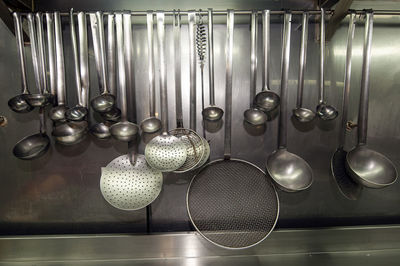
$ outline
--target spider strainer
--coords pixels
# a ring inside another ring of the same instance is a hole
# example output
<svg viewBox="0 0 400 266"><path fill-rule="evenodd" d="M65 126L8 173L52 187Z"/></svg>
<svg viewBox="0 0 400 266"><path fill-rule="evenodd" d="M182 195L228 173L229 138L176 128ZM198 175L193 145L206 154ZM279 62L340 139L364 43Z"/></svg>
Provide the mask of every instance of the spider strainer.
<svg viewBox="0 0 400 266"><path fill-rule="evenodd" d="M257 244L266 238L274 228L279 214L279 203L277 194L275 189L262 170L249 162L231 158L231 134L232 112L232 61L234 18L233 10L228 10L227 23L227 40L226 95L226 110L224 159L214 161L203 167L200 171L192 180L189 186L186 199L188 215L196 230L206 239L214 244L225 248L234 249L248 248Z"/></svg>
<svg viewBox="0 0 400 266"><path fill-rule="evenodd" d="M163 177L161 172L153 169L147 164L144 156L138 154L136 157L136 162L133 166L129 159L128 155L123 155L116 158L105 167L103 167L100 182L100 186L101 192L105 200L114 207L123 210L137 210L145 207L153 202L158 196L161 191L163 182Z"/></svg>

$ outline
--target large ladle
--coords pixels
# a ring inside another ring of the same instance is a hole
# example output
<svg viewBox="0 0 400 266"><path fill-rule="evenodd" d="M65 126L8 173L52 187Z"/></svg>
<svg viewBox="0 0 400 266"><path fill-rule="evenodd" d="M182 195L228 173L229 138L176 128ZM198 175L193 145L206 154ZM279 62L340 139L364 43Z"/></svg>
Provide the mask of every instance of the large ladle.
<svg viewBox="0 0 400 266"><path fill-rule="evenodd" d="M323 120L333 120L338 116L338 112L335 107L326 103L324 99L325 95L324 72L324 68L325 46L325 10L321 7L321 11L320 34L320 78L319 83L320 81L319 88L320 88L319 95L319 103L316 109L316 114Z"/></svg>
<svg viewBox="0 0 400 266"><path fill-rule="evenodd" d="M397 179L397 171L393 163L386 157L382 154L367 147L368 110L369 92L369 76L371 56L371 52L373 25L373 11L367 11L366 14L365 31L364 44L363 61L361 85L360 103L358 121L358 143L356 147L347 154L346 161L346 168L350 176L358 183L370 188L382 188L393 184Z"/></svg>
<svg viewBox="0 0 400 266"><path fill-rule="evenodd" d="M82 19L80 24L78 20L79 44L79 54L78 49L77 39L74 20L73 9L70 9L70 26L73 55L74 65L74 70L77 94L78 104L75 106L67 110L65 114L67 120L72 121L79 121L84 120L88 113L88 109L84 106L83 97L81 74L81 70L88 75L88 66L86 67L83 63L82 65L80 61L82 50L86 50L86 55L88 50L84 48L86 40L86 47L87 47L87 37L85 41L82 37L88 35L81 32L87 30L86 24L82 23ZM88 88L86 86L86 91Z"/></svg>
<svg viewBox="0 0 400 266"><path fill-rule="evenodd" d="M270 10L264 10L262 18L263 22L263 54L264 58L263 71L264 72L263 79L263 86L262 91L255 96L254 101L255 106L268 114L272 113L280 104L280 99L279 95L272 91L270 89L269 63L270 59Z"/></svg>
<svg viewBox="0 0 400 266"><path fill-rule="evenodd" d="M12 98L8 101L8 105L10 108L12 110L19 113L26 113L32 111L33 107L29 105L25 98L26 95L30 94L28 87L27 79L26 74L26 60L23 39L22 26L21 17L20 13L14 12L13 15L16 37L17 46L21 73L21 79L22 93Z"/></svg>
<svg viewBox="0 0 400 266"><path fill-rule="evenodd" d="M282 100L280 107L278 135L278 149L269 156L266 163L266 167L269 174L280 189L287 192L295 192L304 190L310 187L313 181L313 177L312 170L308 163L300 157L287 151L287 105L288 83L290 48L291 28L291 13L285 13L284 18L284 32L282 58L281 94Z"/></svg>
<svg viewBox="0 0 400 266"><path fill-rule="evenodd" d="M148 54L149 60L148 64L149 78L149 117L143 120L140 125L141 130L146 133L153 133L159 131L161 128L161 122L155 115L155 71L154 64L153 41L153 23L154 25L153 16L153 12L148 10L147 15L147 25L148 47Z"/></svg>
<svg viewBox="0 0 400 266"><path fill-rule="evenodd" d="M42 106L39 110L40 126L40 132L36 134L26 137L21 140L14 146L13 151L14 156L20 159L29 160L37 158L44 154L48 149L50 145L50 140L46 133L46 126L44 114L44 109Z"/></svg>
<svg viewBox="0 0 400 266"><path fill-rule="evenodd" d="M213 48L214 43L213 34L213 13L212 9L208 9L208 45L209 49L208 50L209 72L209 97L210 105L202 110L203 119L210 121L215 121L213 122L219 121L222 117L224 113L222 109L215 105L215 99L214 76L214 52Z"/></svg>
<svg viewBox="0 0 400 266"><path fill-rule="evenodd" d="M303 101L304 76L305 72L306 60L307 51L308 31L309 13L304 11L302 18L302 30L301 43L299 63L298 89L297 94L297 102L296 107L293 111L293 115L299 122L304 123L311 122L315 118L316 114L312 110L302 107Z"/></svg>
<svg viewBox="0 0 400 266"><path fill-rule="evenodd" d="M256 90L257 60L257 30L258 26L257 19L257 11L253 11L251 15L251 45L250 68L250 107L244 113L244 120L253 125L260 125L264 124L267 120L267 115L261 110L253 106L253 102Z"/></svg>
<svg viewBox="0 0 400 266"><path fill-rule="evenodd" d="M103 92L98 96L91 100L91 106L96 112L103 113L110 111L115 105L115 96L109 93L108 88L106 77L107 68L106 67L106 60L105 43L104 28L103 13L98 10L95 14L97 19L97 23L93 26L97 26L98 35L100 40L99 51L101 62L101 68L103 80Z"/></svg>
<svg viewBox="0 0 400 266"><path fill-rule="evenodd" d="M127 114L127 89L131 90L132 88L130 75L132 75L130 69L132 68L126 66L131 63L131 57L124 52L124 48L132 52L131 27L131 14L119 13L115 15L117 44L118 73L119 94L121 101L121 121L111 126L110 129L111 136L120 141L130 141L134 139L139 131L139 127L134 123L128 121Z"/></svg>

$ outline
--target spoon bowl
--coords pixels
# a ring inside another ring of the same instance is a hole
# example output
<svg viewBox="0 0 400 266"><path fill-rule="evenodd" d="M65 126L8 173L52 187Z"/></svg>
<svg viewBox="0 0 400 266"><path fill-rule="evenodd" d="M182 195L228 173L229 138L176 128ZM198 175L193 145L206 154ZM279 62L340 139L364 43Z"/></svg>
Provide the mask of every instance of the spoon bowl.
<svg viewBox="0 0 400 266"><path fill-rule="evenodd" d="M315 118L316 114L312 110L305 108L297 108L293 110L293 115L299 122L304 123L310 122Z"/></svg>
<svg viewBox="0 0 400 266"><path fill-rule="evenodd" d="M208 106L210 107L206 107L202 112L203 117L205 120L212 121L219 121L222 117L224 113L224 111L220 108L216 106Z"/></svg>
<svg viewBox="0 0 400 266"><path fill-rule="evenodd" d="M264 124L267 120L267 115L262 111L256 108L249 108L251 109L247 109L244 113L244 119L249 123L256 126Z"/></svg>
<svg viewBox="0 0 400 266"><path fill-rule="evenodd" d="M18 95L12 98L8 101L8 105L12 111L19 113L27 113L33 110L35 108L28 104L28 103L25 98L26 94L20 94L22 95Z"/></svg>
<svg viewBox="0 0 400 266"><path fill-rule="evenodd" d="M256 107L265 112L270 112L277 108L278 107L280 103L280 99L279 95L274 92L269 90L265 90L257 94L255 98L254 99L254 103Z"/></svg>
<svg viewBox="0 0 400 266"><path fill-rule="evenodd" d="M90 128L90 133L96 137L96 138L101 139L107 139L111 137L111 135L110 130L108 125L104 123L98 123L94 125Z"/></svg>
<svg viewBox="0 0 400 266"><path fill-rule="evenodd" d="M331 120L335 119L338 115L338 111L332 106L325 103L321 103L317 106L316 110L316 114L323 120Z"/></svg>
<svg viewBox="0 0 400 266"><path fill-rule="evenodd" d="M140 127L143 132L148 133L153 133L159 131L161 128L161 122L158 118L154 117L149 117L141 122Z"/></svg>

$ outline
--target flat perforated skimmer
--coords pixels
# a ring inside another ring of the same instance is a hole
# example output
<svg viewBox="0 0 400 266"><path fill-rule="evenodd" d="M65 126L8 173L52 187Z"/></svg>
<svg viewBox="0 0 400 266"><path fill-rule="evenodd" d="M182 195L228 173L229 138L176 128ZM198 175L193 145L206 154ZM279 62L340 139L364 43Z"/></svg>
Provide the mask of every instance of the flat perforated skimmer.
<svg viewBox="0 0 400 266"><path fill-rule="evenodd" d="M100 182L100 186L101 192L105 200L114 207L123 210L137 210L145 207L153 202L158 196L161 191L163 182L163 177L161 172L153 169L147 164L143 155L136 155L136 161L135 165L132 165L129 159L128 155L123 155L116 158L107 165L107 167L102 168L102 172Z"/></svg>

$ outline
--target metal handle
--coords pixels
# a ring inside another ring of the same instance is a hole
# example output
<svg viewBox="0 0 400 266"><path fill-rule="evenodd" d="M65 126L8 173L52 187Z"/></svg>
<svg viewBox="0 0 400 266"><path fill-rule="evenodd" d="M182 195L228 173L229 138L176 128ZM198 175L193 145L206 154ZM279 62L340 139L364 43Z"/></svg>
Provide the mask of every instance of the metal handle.
<svg viewBox="0 0 400 266"><path fill-rule="evenodd" d="M116 28L117 48L118 80L117 78L121 104L121 121L127 121L127 112L126 89L126 82L125 63L124 46L123 23L123 17L122 13L116 13L115 18Z"/></svg>
<svg viewBox="0 0 400 266"><path fill-rule="evenodd" d="M364 43L363 62L362 71L361 86L360 101L358 121L358 144L362 145L367 143L368 113L369 95L369 78L371 55L372 38L373 30L373 11L367 11L366 16L365 28Z"/></svg>
<svg viewBox="0 0 400 266"><path fill-rule="evenodd" d="M105 94L109 93L107 83L107 72L106 59L105 44L104 23L103 18L103 14L101 11L97 11L96 14L97 22L98 26L99 46L100 62L103 84L103 92L101 93Z"/></svg>
<svg viewBox="0 0 400 266"><path fill-rule="evenodd" d="M37 34L38 43L37 41L38 48L37 49L37 54L39 61L38 65L39 67L39 73L42 91L42 93L46 94L48 93L47 84L46 60L45 56L44 37L43 22L42 13L38 12L35 15L36 20Z"/></svg>
<svg viewBox="0 0 400 266"><path fill-rule="evenodd" d="M88 50L87 29L87 25L86 14L83 12L79 12L77 16L78 16L78 25L79 47L80 73L81 87L82 106L88 107L89 99L89 92L90 84L89 73Z"/></svg>
<svg viewBox="0 0 400 266"><path fill-rule="evenodd" d="M234 38L233 40L234 28L234 11L229 8L227 15L227 24L226 47L226 94L225 103L226 115L225 128L224 151L224 155L225 159L229 159L231 156L231 138L232 116L232 90L233 60L233 44Z"/></svg>
<svg viewBox="0 0 400 266"><path fill-rule="evenodd" d="M309 13L305 12L302 17L302 29L301 44L299 62L299 71L298 82L297 101L296 108L301 108L302 106L303 93L304 83L304 78L305 70L307 55L308 32Z"/></svg>
<svg viewBox="0 0 400 266"><path fill-rule="evenodd" d="M37 42L35 24L34 17L32 13L29 13L27 16L28 22L28 26L30 38L31 48L32 60L36 85L40 95L42 92L41 80L39 70L39 64L37 46Z"/></svg>
<svg viewBox="0 0 400 266"><path fill-rule="evenodd" d="M264 59L263 66L263 91L269 90L270 88L269 84L270 84L269 68L270 52L270 10L263 10L262 14L263 26L263 55Z"/></svg>
<svg viewBox="0 0 400 266"><path fill-rule="evenodd" d="M321 9L321 13L320 30L320 78L319 83L320 81L319 88L320 88L319 95L319 103L323 103L324 101L324 66L325 46L325 11L322 7Z"/></svg>
<svg viewBox="0 0 400 266"><path fill-rule="evenodd" d="M61 27L61 21L60 14L57 10L54 14L55 34L56 67L57 81L57 97L58 105L64 105L66 101L65 80L65 75L64 56L62 36Z"/></svg>
<svg viewBox="0 0 400 266"><path fill-rule="evenodd" d="M182 103L182 99L181 78L181 50L180 43L181 39L180 37L181 31L180 33L181 27L181 20L179 11L174 14L174 49L175 79L175 83L176 105L176 118L177 128L183 128L183 122Z"/></svg>
<svg viewBox="0 0 400 266"><path fill-rule="evenodd" d="M164 23L165 19L165 16L164 12L156 12L157 24L158 49L159 60L160 74L159 78L160 84L160 89L161 111L161 119L164 133L168 132L168 100L167 95L166 72L165 49L165 27Z"/></svg>
<svg viewBox="0 0 400 266"><path fill-rule="evenodd" d="M102 75L102 71L100 53L100 44L98 28L98 24L97 19L95 14L90 13L89 15L91 28L93 44L94 55L95 59L95 63L98 81L98 84L100 93L103 93L104 87Z"/></svg>
<svg viewBox="0 0 400 266"><path fill-rule="evenodd" d="M46 13L47 36L48 54L49 76L50 93L54 96L56 95L57 91L57 87L56 66L55 48L54 39L54 23L53 14L51 13Z"/></svg>
<svg viewBox="0 0 400 266"><path fill-rule="evenodd" d="M346 61L345 65L344 86L343 98L342 115L341 130L339 136L339 147L343 148L345 139L345 135L347 126L347 122L348 106L350 92L351 78L351 70L352 48L352 44L354 36L355 28L355 15L354 11L350 14L350 18L347 39Z"/></svg>
<svg viewBox="0 0 400 266"><path fill-rule="evenodd" d="M45 135L46 133L46 124L45 111L45 107L40 107L39 110L39 120L40 126L39 130L41 134Z"/></svg>
<svg viewBox="0 0 400 266"><path fill-rule="evenodd" d="M77 94L78 102L79 105L82 106L82 89L80 75L80 70L78 54L78 49L76 33L74 19L73 14L73 10L71 7L70 14L70 30L72 46L73 53L74 69L75 78Z"/></svg>
<svg viewBox="0 0 400 266"><path fill-rule="evenodd" d="M257 71L257 32L258 26L257 19L258 19L257 15L257 11L253 11L251 15L251 45L250 66L250 106L251 108L256 93Z"/></svg>
<svg viewBox="0 0 400 266"><path fill-rule="evenodd" d="M208 53L209 73L209 97L210 105L213 106L215 105L215 97L214 78L214 52L213 45L214 47L213 30L213 12L212 8L209 8L208 11Z"/></svg>
<svg viewBox="0 0 400 266"><path fill-rule="evenodd" d="M196 105L197 101L196 88L196 72L197 68L196 63L196 47L195 38L196 34L195 30L196 18L196 12L191 10L188 14L188 21L189 27L188 25L189 39L189 57L190 79L190 117L190 127L192 130L196 130Z"/></svg>
<svg viewBox="0 0 400 266"><path fill-rule="evenodd" d="M108 80L108 88L111 94L115 96L117 96L116 82L116 78L115 53L115 37L114 18L114 14L109 14L107 17L107 50L107 58Z"/></svg>
<svg viewBox="0 0 400 266"><path fill-rule="evenodd" d="M20 13L14 12L13 15L14 23L15 27L16 39L17 46L21 72L21 76L22 94L29 94L28 83L27 85L26 68L26 60L24 46L23 37L21 17Z"/></svg>
<svg viewBox="0 0 400 266"><path fill-rule="evenodd" d="M131 93L132 103L131 101L133 113L132 111L131 115L132 113L132 121L137 122L135 108L136 105L134 97L135 93L133 89L134 87L133 68L132 61L133 53L132 32L131 15L129 11L127 11L123 13L124 36L124 40L125 46L124 44L125 52L125 63L126 85L126 91Z"/></svg>
<svg viewBox="0 0 400 266"><path fill-rule="evenodd" d="M147 26L148 48L148 57L149 85L149 111L150 117L154 117L155 115L155 77L154 56L154 47L153 43L154 35L154 20L153 16L154 16L152 11L148 11L147 14Z"/></svg>
<svg viewBox="0 0 400 266"><path fill-rule="evenodd" d="M292 13L285 13L284 18L284 34L283 38L282 61L281 86L281 99L282 101L280 105L279 125L278 142L278 148L285 149L287 145L287 108L288 82L289 68L290 50L291 28L291 23Z"/></svg>

